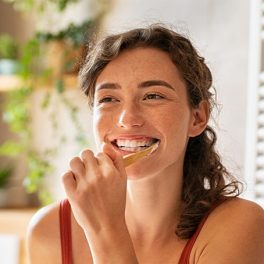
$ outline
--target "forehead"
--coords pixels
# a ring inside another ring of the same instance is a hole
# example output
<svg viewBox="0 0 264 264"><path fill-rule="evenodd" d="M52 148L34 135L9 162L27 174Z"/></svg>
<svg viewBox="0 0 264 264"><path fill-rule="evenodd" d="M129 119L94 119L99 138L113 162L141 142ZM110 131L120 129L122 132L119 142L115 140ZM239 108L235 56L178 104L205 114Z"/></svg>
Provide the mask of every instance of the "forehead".
<svg viewBox="0 0 264 264"><path fill-rule="evenodd" d="M165 52L158 49L152 48L137 48L121 52L117 57L110 62L108 64L99 75L97 79L97 84L103 81L116 81L121 80L125 78L127 81L139 78L140 79L163 79L172 82L183 81L177 68L170 58L169 54Z"/></svg>

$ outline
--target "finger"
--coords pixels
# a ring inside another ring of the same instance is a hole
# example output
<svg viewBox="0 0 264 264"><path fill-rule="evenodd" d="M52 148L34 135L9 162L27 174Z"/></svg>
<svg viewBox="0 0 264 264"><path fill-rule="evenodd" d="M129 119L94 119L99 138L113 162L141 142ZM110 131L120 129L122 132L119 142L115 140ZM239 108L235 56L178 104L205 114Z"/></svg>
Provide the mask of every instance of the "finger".
<svg viewBox="0 0 264 264"><path fill-rule="evenodd" d="M115 151L110 143L103 143L102 148L104 153L111 158L112 161L117 170L123 175L126 175L124 166L123 161L122 155Z"/></svg>
<svg viewBox="0 0 264 264"><path fill-rule="evenodd" d="M83 176L84 178L85 172L85 167L82 160L78 157L74 157L70 162L70 166L71 170L75 176L76 178L76 180L81 179Z"/></svg>
<svg viewBox="0 0 264 264"><path fill-rule="evenodd" d="M70 171L66 172L62 177L62 180L65 191L67 196L70 197L71 197L74 192L75 191L77 186L77 181L76 183L75 177L72 171Z"/></svg>
<svg viewBox="0 0 264 264"><path fill-rule="evenodd" d="M100 166L105 165L114 166L112 159L106 154L106 153L100 152L95 155L95 156L97 160L98 165Z"/></svg>
<svg viewBox="0 0 264 264"><path fill-rule="evenodd" d="M88 149L85 150L81 152L81 158L83 162L85 168L86 174L89 174L91 178L92 177L97 175L99 171L98 162L92 151Z"/></svg>
<svg viewBox="0 0 264 264"><path fill-rule="evenodd" d="M96 155L96 156L98 163L98 165L100 169L102 176L106 176L107 177L114 174L114 176L117 172L117 169L114 164L112 160L106 153L101 152ZM119 175L119 172L118 173Z"/></svg>
<svg viewBox="0 0 264 264"><path fill-rule="evenodd" d="M111 144L112 143L105 143L105 141L102 145L102 152L106 154L112 161L115 166L114 160L115 161L117 157L116 157L117 155L116 150L115 152Z"/></svg>

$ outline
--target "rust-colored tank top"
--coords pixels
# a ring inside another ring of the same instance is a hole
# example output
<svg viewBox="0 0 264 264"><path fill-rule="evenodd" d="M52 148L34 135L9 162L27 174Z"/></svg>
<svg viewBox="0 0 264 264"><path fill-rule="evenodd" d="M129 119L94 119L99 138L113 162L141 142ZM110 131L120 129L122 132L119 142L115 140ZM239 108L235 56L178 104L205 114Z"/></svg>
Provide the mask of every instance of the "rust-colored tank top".
<svg viewBox="0 0 264 264"><path fill-rule="evenodd" d="M59 214L60 216L60 228L61 248L62 260L62 264L73 264L72 252L71 229L71 208L69 203L67 199L61 201ZM193 235L188 241L183 250L179 261L178 264L189 264L189 260L190 254L194 244L208 217L210 213L215 207L221 203L222 202L220 202L209 211L202 220L197 229Z"/></svg>

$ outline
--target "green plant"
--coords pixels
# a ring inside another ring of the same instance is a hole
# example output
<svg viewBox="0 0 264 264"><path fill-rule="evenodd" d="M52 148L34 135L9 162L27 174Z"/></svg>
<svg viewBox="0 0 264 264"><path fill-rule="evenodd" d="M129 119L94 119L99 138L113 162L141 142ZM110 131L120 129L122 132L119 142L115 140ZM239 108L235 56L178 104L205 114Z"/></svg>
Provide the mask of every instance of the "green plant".
<svg viewBox="0 0 264 264"><path fill-rule="evenodd" d="M43 57L46 51L44 47L48 42L59 40L70 46L74 49L85 46L85 41L93 31L98 22L102 17L103 12L98 12L98 16L91 20L85 22L81 25L70 24L67 28L55 34L39 32L31 39L26 42L21 48L19 63L19 75L22 81L21 86L17 89L6 93L6 100L3 115L3 120L8 124L10 129L16 136L15 140L6 140L0 147L0 156L8 156L14 159L22 156L26 162L27 170L24 182L26 188L29 193L37 193L42 204L49 204L52 200L52 196L48 191L44 184L46 176L53 172L55 168L52 161L63 150L63 146L67 141L67 136L59 134L60 127L58 126L59 118L57 111L57 105L53 105L51 99L54 94L60 98L60 102L65 106L71 119L72 124L75 129L75 143L82 148L88 144L85 132L78 116L79 108L68 99L65 92L65 87L63 75L66 71L62 69L59 75L55 75L52 69L43 64ZM31 101L31 97L38 87L42 85L46 86L48 82L48 87L53 87L53 89L47 90L41 104L42 111L46 111L52 125L52 133L57 143L51 147L40 151L33 147L31 143L34 136L32 130ZM64 10L69 3L78 2L78 0L4 0L13 4L18 10L27 11L35 10L39 12L45 12L47 5L52 4L57 6L59 11ZM66 68L70 65L62 65L62 68ZM98 3L104 1L98 0ZM106 9L104 4L104 11Z"/></svg>
<svg viewBox="0 0 264 264"><path fill-rule="evenodd" d="M0 155L14 159L23 156L26 163L27 169L24 182L26 189L29 193L37 193L42 204L47 204L52 201L52 197L46 189L43 183L44 178L53 171L54 167L47 157L52 157L56 154L55 150L56 146L52 149L47 149L42 152L38 151L32 147L31 142L33 136L31 128L31 117L30 110L31 106L30 101L31 96L34 91L32 85L25 85L6 94L5 105L3 115L3 121L9 125L9 129L16 135L16 139L6 140L0 147ZM29 82L26 78L24 82Z"/></svg>
<svg viewBox="0 0 264 264"><path fill-rule="evenodd" d="M38 40L42 43L48 42L54 40L62 40L74 46L74 47L78 47L82 45L86 42L87 35L92 31L95 26L95 21L93 20L88 20L79 25L76 25L72 23L69 24L67 28L56 33L45 32L37 32L36 36Z"/></svg>
<svg viewBox="0 0 264 264"><path fill-rule="evenodd" d="M92 20L88 20L79 25L75 25L71 23L67 28L56 33L36 32L36 38L40 44L44 48L44 52L47 56L46 62L51 62L50 67L53 68L53 72L56 76L61 75L65 73L77 73L79 69L79 63L78 59L85 53L86 46L85 45L87 39L92 33L96 29L97 21ZM54 58L54 53L56 55ZM51 56L48 55L51 54Z"/></svg>
<svg viewBox="0 0 264 264"><path fill-rule="evenodd" d="M13 4L14 8L19 11L25 12L29 12L33 10L35 10L40 13L42 13L46 11L48 5L53 4L59 12L63 11L67 6L67 5L71 3L75 3L79 1L80 0L4 0L5 2Z"/></svg>
<svg viewBox="0 0 264 264"><path fill-rule="evenodd" d="M38 84L44 83L51 80L51 71L40 66L42 60L41 55L41 42L38 37L34 37L27 42L21 49L20 70L19 74L22 80L22 84L20 88L6 93L6 97L3 115L3 121L9 125L10 131L17 135L15 140L6 140L0 147L0 156L8 156L14 159L19 156L23 155L26 161L27 171L24 182L26 189L29 193L37 193L42 204L49 204L52 200L52 196L47 190L44 183L45 177L55 170L52 160L59 154L59 151L67 141L67 138L59 133L58 121L59 117L57 111L57 105L53 106L50 100L52 94L57 94L62 104L65 105L76 131L75 142L82 148L88 144L83 127L78 118L78 107L73 104L65 95L65 85L62 77L58 79L53 79L53 89L47 91L41 103L41 108L45 111L49 112L50 120L52 126L54 138L57 138L57 144L51 148L47 148L41 151L32 147L31 142L34 136L31 129L32 120L30 99L33 94L38 88Z"/></svg>
<svg viewBox="0 0 264 264"><path fill-rule="evenodd" d="M3 167L5 168L0 168L0 189L5 187L7 184L9 179L12 174L13 170L11 167Z"/></svg>
<svg viewBox="0 0 264 264"><path fill-rule="evenodd" d="M9 59L17 59L18 53L18 45L14 38L13 39L10 35L4 34L2 35L0 35L0 58Z"/></svg>

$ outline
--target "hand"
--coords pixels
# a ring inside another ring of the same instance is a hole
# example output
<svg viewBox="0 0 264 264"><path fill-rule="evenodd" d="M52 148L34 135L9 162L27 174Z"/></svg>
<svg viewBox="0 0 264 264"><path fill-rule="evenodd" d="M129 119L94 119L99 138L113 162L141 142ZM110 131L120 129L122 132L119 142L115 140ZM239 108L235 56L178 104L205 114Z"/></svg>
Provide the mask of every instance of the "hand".
<svg viewBox="0 0 264 264"><path fill-rule="evenodd" d="M84 231L90 248L94 263L117 263L138 264L132 241L125 222L126 191L127 179L122 157L114 152L109 144L104 144L103 151L95 156L92 151L88 150L82 151L81 158L76 157L71 160L70 165L71 171L67 172L63 177L63 181L66 193L68 197L75 218Z"/></svg>
<svg viewBox="0 0 264 264"><path fill-rule="evenodd" d="M81 153L81 157L75 157L70 162L71 171L67 172L63 177L63 182L65 190L72 208L73 213L80 226L84 229L85 233L97 234L103 229L118 229L118 225L124 225L125 221L125 212L126 190L127 177L121 156L114 152L109 144L104 144L102 152L94 156L93 152L89 150L85 150Z"/></svg>

